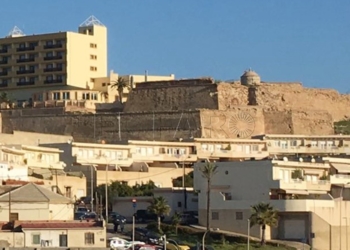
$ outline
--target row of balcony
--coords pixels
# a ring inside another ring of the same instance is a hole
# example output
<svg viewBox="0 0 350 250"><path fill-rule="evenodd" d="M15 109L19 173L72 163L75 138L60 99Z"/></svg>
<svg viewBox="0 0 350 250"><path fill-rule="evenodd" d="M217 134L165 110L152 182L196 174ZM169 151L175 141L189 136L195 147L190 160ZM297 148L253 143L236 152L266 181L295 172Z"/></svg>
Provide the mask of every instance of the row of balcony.
<svg viewBox="0 0 350 250"><path fill-rule="evenodd" d="M307 181L295 179L291 179L287 181L285 180L277 180L273 183L275 184L272 188L288 190L309 190L326 191L330 191L331 185L332 182L327 180ZM350 176L348 176L348 180L350 180Z"/></svg>
<svg viewBox="0 0 350 250"><path fill-rule="evenodd" d="M49 44L42 46L29 46L16 48L17 53L18 52L33 51L37 48L40 50L41 48L48 49L56 49L63 48L63 44L61 43L58 43L54 44ZM5 53L9 53L11 49L6 48L2 48L0 51L1 54Z"/></svg>
<svg viewBox="0 0 350 250"><path fill-rule="evenodd" d="M25 74L34 74L39 72L35 72L35 69L27 69L25 70L20 70L16 71L17 76L18 75ZM63 71L63 68L61 67L56 67L52 68L45 68L44 67L43 72L59 72ZM0 76L6 76L10 73L7 71L2 71L1 73L0 71Z"/></svg>
<svg viewBox="0 0 350 250"><path fill-rule="evenodd" d="M22 63L35 62L36 57L30 57L28 58L24 58L16 59L17 64L18 63ZM57 55L55 56L47 56L43 57L43 59L44 61L59 60L63 59L63 56L61 55ZM7 60L0 60L0 64L2 65L10 63L9 62L9 60L5 59ZM39 56L38 58L40 58Z"/></svg>

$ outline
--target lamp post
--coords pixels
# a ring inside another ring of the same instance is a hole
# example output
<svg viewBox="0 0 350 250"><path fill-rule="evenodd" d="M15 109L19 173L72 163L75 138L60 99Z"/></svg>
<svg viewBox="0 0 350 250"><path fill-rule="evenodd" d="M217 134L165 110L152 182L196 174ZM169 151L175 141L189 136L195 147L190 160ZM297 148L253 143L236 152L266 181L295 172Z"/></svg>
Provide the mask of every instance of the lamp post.
<svg viewBox="0 0 350 250"><path fill-rule="evenodd" d="M250 248L250 219L247 220L248 224L247 222L248 226L247 229L248 233L247 242L247 249L249 250Z"/></svg>
<svg viewBox="0 0 350 250"><path fill-rule="evenodd" d="M108 162L106 165L105 174L105 205L106 221L106 225L108 228L108 164L109 166Z"/></svg>
<svg viewBox="0 0 350 250"><path fill-rule="evenodd" d="M221 230L219 228L215 228L215 229L206 230L204 234L203 233L202 242L202 250L205 250L205 238L208 232L210 232L210 230L216 231Z"/></svg>

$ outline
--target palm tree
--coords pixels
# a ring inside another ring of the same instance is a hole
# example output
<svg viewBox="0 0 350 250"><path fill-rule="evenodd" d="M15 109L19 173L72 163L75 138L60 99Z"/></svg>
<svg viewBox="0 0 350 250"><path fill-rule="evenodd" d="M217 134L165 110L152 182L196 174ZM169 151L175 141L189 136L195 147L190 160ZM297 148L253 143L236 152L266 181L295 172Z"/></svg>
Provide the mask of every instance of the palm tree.
<svg viewBox="0 0 350 250"><path fill-rule="evenodd" d="M130 83L125 79L121 77L117 77L119 78L113 83L111 87L113 88L117 88L120 103L122 103L123 93L123 92L125 88L130 89Z"/></svg>
<svg viewBox="0 0 350 250"><path fill-rule="evenodd" d="M207 221L206 230L209 231L210 229L210 202L211 184L212 178L217 172L217 166L214 164L216 163L207 162L205 165L201 166L199 170L202 172L202 176L207 179L207 213L206 218L207 216Z"/></svg>
<svg viewBox="0 0 350 250"><path fill-rule="evenodd" d="M265 233L266 225L271 226L277 226L278 220L278 215L277 210L276 210L268 203L261 202L256 205L252 206L252 213L250 217L250 226L258 225L261 226L262 231L261 238L261 245L264 245L266 242L265 237Z"/></svg>
<svg viewBox="0 0 350 250"><path fill-rule="evenodd" d="M182 217L180 213L176 212L175 213L172 217L172 224L175 228L175 232L177 236L178 233L178 226L180 225Z"/></svg>
<svg viewBox="0 0 350 250"><path fill-rule="evenodd" d="M170 206L167 204L167 200L164 197L160 196L158 197L154 197L152 201L150 206L148 208L149 212L156 214L157 216L158 231L161 232L161 217L162 217L169 214L171 210Z"/></svg>

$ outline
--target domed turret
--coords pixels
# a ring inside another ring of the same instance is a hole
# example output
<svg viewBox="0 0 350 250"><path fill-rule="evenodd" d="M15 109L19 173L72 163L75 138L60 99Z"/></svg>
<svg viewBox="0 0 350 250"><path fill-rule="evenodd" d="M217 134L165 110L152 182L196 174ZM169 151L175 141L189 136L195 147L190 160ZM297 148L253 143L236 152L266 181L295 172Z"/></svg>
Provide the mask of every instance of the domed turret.
<svg viewBox="0 0 350 250"><path fill-rule="evenodd" d="M241 77L241 84L244 85L248 86L251 85L259 85L261 84L261 80L259 75L254 71L250 69L246 71L245 71L243 75Z"/></svg>

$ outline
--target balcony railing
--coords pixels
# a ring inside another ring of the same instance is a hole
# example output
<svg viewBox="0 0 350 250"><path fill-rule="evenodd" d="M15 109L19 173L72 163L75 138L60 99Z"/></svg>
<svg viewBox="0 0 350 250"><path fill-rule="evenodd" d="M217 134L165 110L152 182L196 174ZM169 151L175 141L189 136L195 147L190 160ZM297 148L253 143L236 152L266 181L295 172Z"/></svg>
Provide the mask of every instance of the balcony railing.
<svg viewBox="0 0 350 250"><path fill-rule="evenodd" d="M8 74L8 72L6 71L2 71L4 72L0 72L0 76L7 76Z"/></svg>
<svg viewBox="0 0 350 250"><path fill-rule="evenodd" d="M350 175L342 174L334 174L336 175L331 175L330 178L330 182L333 184L348 184L346 183L350 182Z"/></svg>
<svg viewBox="0 0 350 250"><path fill-rule="evenodd" d="M25 81L21 82L17 82L17 86L22 86L35 85L35 81Z"/></svg>
<svg viewBox="0 0 350 250"><path fill-rule="evenodd" d="M7 53L8 51L8 49L6 48L2 48L4 49L0 49L0 53Z"/></svg>
<svg viewBox="0 0 350 250"><path fill-rule="evenodd" d="M326 154L333 153L337 154L344 153L350 153L350 147L333 146L327 147L298 146L285 148L271 146L273 147L268 147L268 151L272 154L276 153L276 154L280 153L293 154L300 153L298 154L305 153L315 153Z"/></svg>
<svg viewBox="0 0 350 250"><path fill-rule="evenodd" d="M17 63L30 62L34 62L35 60L35 58L23 58L21 59L17 59Z"/></svg>
<svg viewBox="0 0 350 250"><path fill-rule="evenodd" d="M292 179L288 180L277 180L277 188L289 190L300 190L309 191L313 190L320 191L329 191L331 186L331 182L326 180L306 181L298 179Z"/></svg>
<svg viewBox="0 0 350 250"><path fill-rule="evenodd" d="M216 150L214 151L204 150L201 149L197 151L197 154L199 158L206 158L211 157L215 158L216 157L221 158L219 157L226 158L265 158L269 154L268 152L263 150L257 151L246 151L248 152L242 151L227 150L221 149L223 150Z"/></svg>
<svg viewBox="0 0 350 250"><path fill-rule="evenodd" d="M9 63L8 62L8 60L1 60L0 63L0 65L5 64Z"/></svg>
<svg viewBox="0 0 350 250"><path fill-rule="evenodd" d="M26 70L21 70L15 72L18 74L22 74L35 73L35 70L33 69L30 69Z"/></svg>
<svg viewBox="0 0 350 250"><path fill-rule="evenodd" d="M59 55L55 56L50 56L44 57L45 62L46 61L51 60L58 60L63 58L63 56Z"/></svg>
<svg viewBox="0 0 350 250"><path fill-rule="evenodd" d="M45 67L44 72L51 72L62 71L63 68L61 67L57 67L53 68L46 68Z"/></svg>
<svg viewBox="0 0 350 250"><path fill-rule="evenodd" d="M50 80L46 80L45 79L44 84L50 84L61 83L64 81L61 79L54 79Z"/></svg>
<svg viewBox="0 0 350 250"><path fill-rule="evenodd" d="M8 87L8 83L0 83L0 88Z"/></svg>
<svg viewBox="0 0 350 250"><path fill-rule="evenodd" d="M16 49L17 52L24 51L31 51L35 50L35 46L30 46L26 47L21 47Z"/></svg>
<svg viewBox="0 0 350 250"><path fill-rule="evenodd" d="M52 44L44 45L44 49L51 49L58 48L62 48L62 44L58 43L56 44Z"/></svg>

